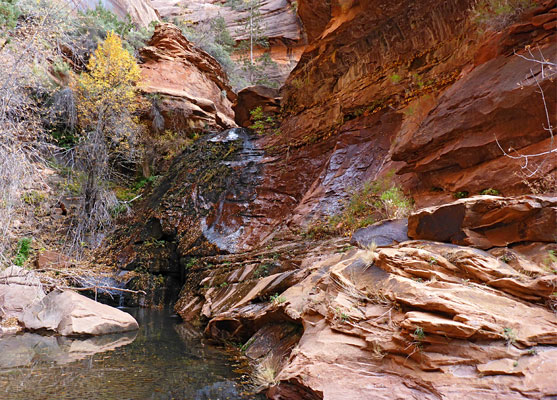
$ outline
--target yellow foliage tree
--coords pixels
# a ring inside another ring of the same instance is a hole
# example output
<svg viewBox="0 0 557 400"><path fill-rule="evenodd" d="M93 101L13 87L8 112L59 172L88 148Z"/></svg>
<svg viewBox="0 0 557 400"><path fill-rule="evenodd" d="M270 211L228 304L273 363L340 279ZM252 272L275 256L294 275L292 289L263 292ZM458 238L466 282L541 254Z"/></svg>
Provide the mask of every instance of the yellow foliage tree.
<svg viewBox="0 0 557 400"><path fill-rule="evenodd" d="M90 59L88 65L88 71L81 74L77 79L77 107L80 126L85 130L102 130L109 135L114 132L116 127L107 125L123 114L131 116L138 106L138 102L136 94L136 86L140 78L140 70L133 56L123 48L121 39L113 32L109 32L105 41L99 45L94 54ZM121 132L122 128L115 131Z"/></svg>
<svg viewBox="0 0 557 400"><path fill-rule="evenodd" d="M78 148L79 160L87 178L82 187L82 205L74 240L78 243L87 235L103 229L110 222L114 199L113 193L109 189L108 182L113 174L113 167L115 163L132 161L130 151L140 128L133 114L140 105L136 91L140 76L140 70L133 56L123 48L121 39L113 32L109 32L104 42L100 43L89 61L87 70L73 80L73 89L76 94L76 105L79 124L82 134Z"/></svg>

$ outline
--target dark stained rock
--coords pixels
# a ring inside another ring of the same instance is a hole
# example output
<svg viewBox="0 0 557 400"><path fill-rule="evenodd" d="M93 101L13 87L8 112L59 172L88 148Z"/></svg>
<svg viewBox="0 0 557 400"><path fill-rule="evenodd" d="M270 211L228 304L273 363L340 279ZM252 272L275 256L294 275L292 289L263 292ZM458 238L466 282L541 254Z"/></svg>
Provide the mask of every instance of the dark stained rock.
<svg viewBox="0 0 557 400"><path fill-rule="evenodd" d="M408 222L408 236L414 239L432 240L464 245L469 245L485 249L497 246L504 246L514 243L531 241L546 242L555 242L557 233L557 197L531 195L514 198L509 198L490 196L477 196L456 201L448 204L422 209L410 215Z"/></svg>
<svg viewBox="0 0 557 400"><path fill-rule="evenodd" d="M319 37L327 25L331 17L331 0L303 0L298 2L298 14L304 26L304 30L310 43Z"/></svg>
<svg viewBox="0 0 557 400"><path fill-rule="evenodd" d="M358 229L352 236L350 243L361 248L365 248L371 246L373 242L377 246L388 246L409 240L407 235L408 231L408 219L397 219L395 220L382 221L364 228Z"/></svg>
<svg viewBox="0 0 557 400"><path fill-rule="evenodd" d="M238 92L236 101L232 107L235 113L235 122L240 126L247 128L251 126L252 124L250 112L257 107L261 107L263 112L268 113L278 113L280 110L280 102L279 91L276 89L259 85L257 86L250 86Z"/></svg>

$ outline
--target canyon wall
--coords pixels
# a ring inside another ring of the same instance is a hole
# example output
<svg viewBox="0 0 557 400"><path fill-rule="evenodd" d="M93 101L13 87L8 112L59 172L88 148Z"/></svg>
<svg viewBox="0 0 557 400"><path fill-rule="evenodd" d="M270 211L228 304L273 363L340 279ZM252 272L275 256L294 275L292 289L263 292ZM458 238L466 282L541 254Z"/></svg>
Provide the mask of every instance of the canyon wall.
<svg viewBox="0 0 557 400"><path fill-rule="evenodd" d="M556 1L543 1L498 31L482 31L471 19L472 0L394 1L372 0L318 2L301 0L297 8L310 42L280 92L256 87L241 91L233 106L238 125L251 126L250 111L259 104L266 113L262 121L274 124L272 134L262 135L239 128L204 134L173 158L167 172L152 184L114 236L103 260L133 275L134 289L152 289L136 279L137 274L183 287L174 309L183 319L204 328L206 336L218 341L237 342L252 365L269 399L385 399L433 399L479 397L487 399L549 399L557 396L553 372L557 366L556 232L557 210L554 181L557 169L549 127L555 123L555 72L542 66L546 59L555 63ZM407 218L365 228L353 242L343 237L313 238L304 229L341 212L352 192L368 181L391 176L414 200L416 210ZM166 62L179 63L186 53L180 50L145 63L161 81L170 74L161 72ZM519 154L543 154L524 159ZM150 305L147 296L137 303ZM148 48L142 54L160 54ZM179 38L180 49L189 46ZM534 173L523 167L526 160Z"/></svg>
<svg viewBox="0 0 557 400"><path fill-rule="evenodd" d="M282 84L298 62L306 42L300 20L296 13L296 2L288 0L262 0L259 11L258 24L261 29L261 34L267 38L270 46L266 49L256 47L256 57L268 52L275 65L265 66L265 77L271 82ZM152 4L162 17L171 20L177 19L192 26L210 22L217 17L221 17L225 20L226 26L234 40L238 42L247 40L246 25L249 13L240 7L244 4L240 1L223 2L215 0L183 1L153 0ZM237 53L234 58L238 57Z"/></svg>

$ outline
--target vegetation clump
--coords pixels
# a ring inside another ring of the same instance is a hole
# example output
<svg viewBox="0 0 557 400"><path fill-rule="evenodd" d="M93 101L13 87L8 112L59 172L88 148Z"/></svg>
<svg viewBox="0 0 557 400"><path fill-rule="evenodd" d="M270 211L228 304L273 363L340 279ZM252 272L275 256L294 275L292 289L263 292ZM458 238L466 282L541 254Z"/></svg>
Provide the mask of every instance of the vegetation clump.
<svg viewBox="0 0 557 400"><path fill-rule="evenodd" d="M535 5L534 0L478 0L472 10L472 18L475 23L483 29L503 30L503 29L512 23L519 17L521 13Z"/></svg>
<svg viewBox="0 0 557 400"><path fill-rule="evenodd" d="M277 119L273 116L268 113L264 112L261 106L259 106L250 111L251 120L253 123L250 127L254 132L260 135L271 134L280 134L279 123Z"/></svg>
<svg viewBox="0 0 557 400"><path fill-rule="evenodd" d="M317 221L310 225L303 235L312 238L316 238L329 235L344 235L349 236L356 230L370 225L381 220L405 217L410 213L413 207L413 203L411 199L405 195L401 188L392 181L392 172L384 178L371 182L366 182L360 190L353 191L351 196L345 205L342 213L332 216L326 221Z"/></svg>
<svg viewBox="0 0 557 400"><path fill-rule="evenodd" d="M485 189L481 191L480 190L480 195L487 195L498 196L501 194L499 190L491 188L487 188L489 189Z"/></svg>
<svg viewBox="0 0 557 400"><path fill-rule="evenodd" d="M17 245L17 251L13 261L14 264L18 266L23 266L27 260L29 256L30 252L31 239L29 238L23 238L21 239L20 239Z"/></svg>

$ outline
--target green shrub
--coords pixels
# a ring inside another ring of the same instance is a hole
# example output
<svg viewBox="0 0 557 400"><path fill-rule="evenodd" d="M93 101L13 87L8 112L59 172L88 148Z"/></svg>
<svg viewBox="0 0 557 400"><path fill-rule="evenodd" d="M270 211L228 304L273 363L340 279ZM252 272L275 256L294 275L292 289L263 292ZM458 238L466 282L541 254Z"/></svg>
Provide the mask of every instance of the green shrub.
<svg viewBox="0 0 557 400"><path fill-rule="evenodd" d="M20 239L17 245L17 251L13 261L15 265L19 266L23 266L29 257L31 241L33 241L29 238L24 238Z"/></svg>
<svg viewBox="0 0 557 400"><path fill-rule="evenodd" d="M274 293L276 294L270 296L270 301L275 305L281 304L287 301L285 297L278 294L279 293Z"/></svg>
<svg viewBox="0 0 557 400"><path fill-rule="evenodd" d="M279 123L274 116L264 113L261 106L259 106L254 109L250 111L251 120L253 123L250 127L254 132L260 135L271 133L280 134Z"/></svg>
<svg viewBox="0 0 557 400"><path fill-rule="evenodd" d="M234 49L235 42L227 28L226 23L223 17L219 16L207 23L201 23L196 25L184 23L178 19L174 19L174 24L179 27L186 38L200 48L207 52L217 60L226 71L232 80L235 71L236 65L230 56Z"/></svg>
<svg viewBox="0 0 557 400"><path fill-rule="evenodd" d="M0 0L0 28L0 32L0 36L3 36L3 33L15 28L17 24L18 19L21 14L21 11L17 4L17 0Z"/></svg>
<svg viewBox="0 0 557 400"><path fill-rule="evenodd" d="M420 341L424 340L426 336L424 331L423 328L419 327L417 327L414 332L414 337L419 341Z"/></svg>
<svg viewBox="0 0 557 400"><path fill-rule="evenodd" d="M129 207L125 202L119 202L108 210L112 218L115 218L122 214L128 213Z"/></svg>
<svg viewBox="0 0 557 400"><path fill-rule="evenodd" d="M398 84L402 79L402 77L398 74L395 73L390 76L390 79L393 84Z"/></svg>
<svg viewBox="0 0 557 400"><path fill-rule="evenodd" d="M152 183L157 181L156 180L160 177L156 175L153 175L147 178L143 177L136 182L132 187L132 190L136 192L145 187L148 183Z"/></svg>
<svg viewBox="0 0 557 400"><path fill-rule="evenodd" d="M467 191L461 191L454 193L454 197L457 199L460 199L469 197L469 192Z"/></svg>
<svg viewBox="0 0 557 400"><path fill-rule="evenodd" d="M480 190L480 195L487 195L498 196L500 195L500 191L496 189L490 188L486 189L485 189L481 191Z"/></svg>
<svg viewBox="0 0 557 400"><path fill-rule="evenodd" d="M335 234L350 235L356 230L370 225L381 220L395 218L401 218L407 216L413 208L413 201L405 195L401 188L392 182L393 173L389 173L386 177L372 182L366 182L361 189L353 192L342 213L331 217L326 221L316 221L307 228L301 235L312 239Z"/></svg>
<svg viewBox="0 0 557 400"><path fill-rule="evenodd" d="M42 193L35 191L28 191L30 192L25 192L22 196L22 200L27 204L29 205L36 206L43 202L45 200L46 196Z"/></svg>
<svg viewBox="0 0 557 400"><path fill-rule="evenodd" d="M77 28L73 33L76 38L84 42L83 46L90 50L95 49L98 43L106 38L108 32L114 31L121 37L124 47L132 54L136 53L137 49L143 47L148 39L152 36L156 22L151 23L148 27L137 27L128 16L126 21L122 21L113 13L105 8L99 3L95 9L88 10L84 13L80 13L80 18L76 21Z"/></svg>

